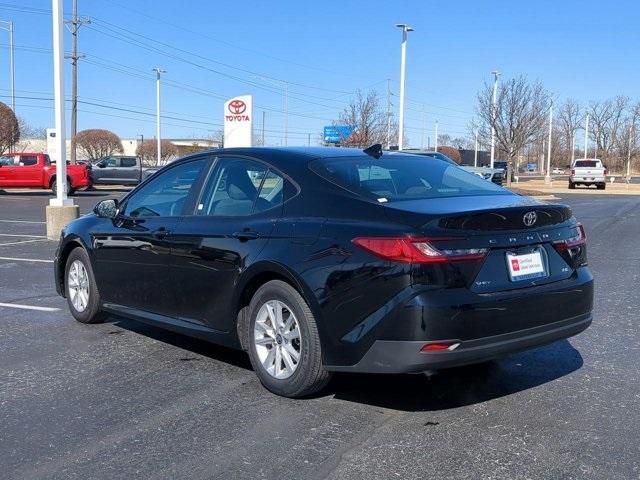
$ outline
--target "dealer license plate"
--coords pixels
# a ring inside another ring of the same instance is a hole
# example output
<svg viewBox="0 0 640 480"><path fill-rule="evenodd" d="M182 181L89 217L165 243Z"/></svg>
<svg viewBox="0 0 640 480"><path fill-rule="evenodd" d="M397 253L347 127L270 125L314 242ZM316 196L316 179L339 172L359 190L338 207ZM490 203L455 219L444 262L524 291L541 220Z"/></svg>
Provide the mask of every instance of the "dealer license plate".
<svg viewBox="0 0 640 480"><path fill-rule="evenodd" d="M516 254L512 252L507 252L506 257L510 279L515 282L516 281L528 280L547 276L544 260L540 250L536 250L532 252L524 254Z"/></svg>

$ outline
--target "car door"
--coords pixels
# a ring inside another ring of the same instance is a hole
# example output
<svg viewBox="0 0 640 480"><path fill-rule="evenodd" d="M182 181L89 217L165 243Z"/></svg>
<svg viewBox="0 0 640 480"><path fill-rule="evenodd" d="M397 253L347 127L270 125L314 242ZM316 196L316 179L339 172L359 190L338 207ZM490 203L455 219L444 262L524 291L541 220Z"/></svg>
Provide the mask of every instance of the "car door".
<svg viewBox="0 0 640 480"><path fill-rule="evenodd" d="M120 161L115 157L107 157L103 159L96 165L98 170L98 182L106 184L117 184L118 181L117 176L118 162Z"/></svg>
<svg viewBox="0 0 640 480"><path fill-rule="evenodd" d="M92 234L98 287L104 302L115 308L126 308L168 316L176 315L176 295L175 284L169 273L169 261L171 249L169 237L179 222L185 208L192 208L195 200L191 198L199 192L201 177L208 160L204 156L184 162L180 162L128 196L123 202L115 219L105 219Z"/></svg>
<svg viewBox="0 0 640 480"><path fill-rule="evenodd" d="M15 169L14 164L16 161L16 155L8 154L0 156L0 187L10 187L14 186L15 180Z"/></svg>
<svg viewBox="0 0 640 480"><path fill-rule="evenodd" d="M256 160L232 156L221 156L216 159L192 215L184 217L172 235L172 273L177 294L177 303L181 319L204 324L221 332L231 331L235 320L232 314L232 297L241 272L256 260L267 243L274 228L275 223L282 213L284 177L268 165Z"/></svg>
<svg viewBox="0 0 640 480"><path fill-rule="evenodd" d="M18 155L18 164L14 166L14 176L16 180L16 186L29 187L38 187L42 185L42 167L38 163L38 155Z"/></svg>
<svg viewBox="0 0 640 480"><path fill-rule="evenodd" d="M122 157L118 160L120 161L120 165L117 172L119 181L122 184L128 185L137 184L140 173L140 169L137 162L135 157Z"/></svg>

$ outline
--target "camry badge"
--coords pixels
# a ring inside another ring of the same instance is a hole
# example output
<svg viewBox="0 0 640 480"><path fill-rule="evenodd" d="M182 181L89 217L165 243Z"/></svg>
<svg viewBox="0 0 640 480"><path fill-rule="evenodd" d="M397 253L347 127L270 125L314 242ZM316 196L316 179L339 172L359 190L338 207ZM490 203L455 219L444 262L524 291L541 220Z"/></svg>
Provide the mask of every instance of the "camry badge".
<svg viewBox="0 0 640 480"><path fill-rule="evenodd" d="M523 217L523 222L525 226L530 227L534 225L536 223L537 219L537 214L535 211L531 211L526 213Z"/></svg>

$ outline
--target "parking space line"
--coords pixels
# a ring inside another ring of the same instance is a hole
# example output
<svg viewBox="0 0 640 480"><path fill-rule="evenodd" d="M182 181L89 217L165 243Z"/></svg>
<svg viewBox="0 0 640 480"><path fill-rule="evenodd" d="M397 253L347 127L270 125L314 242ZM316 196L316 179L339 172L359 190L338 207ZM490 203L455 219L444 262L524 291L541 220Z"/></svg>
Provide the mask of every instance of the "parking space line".
<svg viewBox="0 0 640 480"><path fill-rule="evenodd" d="M4 257L0 257L0 260L13 261L18 261L44 263L53 263L53 260L36 259L24 258Z"/></svg>
<svg viewBox="0 0 640 480"><path fill-rule="evenodd" d="M49 307L45 307L26 305L21 304L3 303L0 302L0 307L13 308L17 309L30 310L49 312L59 311L59 308Z"/></svg>
<svg viewBox="0 0 640 480"><path fill-rule="evenodd" d="M36 221L16 220L6 220L0 219L0 223L17 223L36 224L44 224L47 222L41 221Z"/></svg>
<svg viewBox="0 0 640 480"><path fill-rule="evenodd" d="M46 238L46 236L44 235L36 235L16 234L10 234L0 233L0 238L1 236L12 237L33 238Z"/></svg>
<svg viewBox="0 0 640 480"><path fill-rule="evenodd" d="M14 242L0 243L0 247L4 246L8 246L21 244L30 243L36 242L49 241L48 239L44 238L37 238L39 239L26 240Z"/></svg>

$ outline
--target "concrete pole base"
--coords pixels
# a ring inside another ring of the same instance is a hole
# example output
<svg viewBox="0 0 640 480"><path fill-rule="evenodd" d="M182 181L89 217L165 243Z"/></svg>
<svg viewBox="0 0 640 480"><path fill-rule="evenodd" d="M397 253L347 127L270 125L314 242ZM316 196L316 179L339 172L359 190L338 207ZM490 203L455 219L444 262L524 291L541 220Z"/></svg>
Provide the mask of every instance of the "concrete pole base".
<svg viewBox="0 0 640 480"><path fill-rule="evenodd" d="M48 205L46 208L46 234L48 239L53 240L58 240L62 230L66 224L79 217L79 205L66 205L62 206Z"/></svg>

